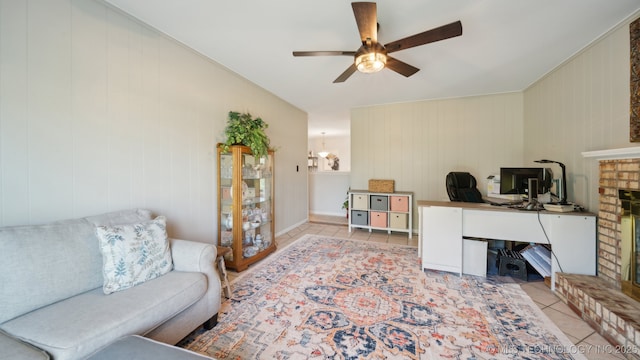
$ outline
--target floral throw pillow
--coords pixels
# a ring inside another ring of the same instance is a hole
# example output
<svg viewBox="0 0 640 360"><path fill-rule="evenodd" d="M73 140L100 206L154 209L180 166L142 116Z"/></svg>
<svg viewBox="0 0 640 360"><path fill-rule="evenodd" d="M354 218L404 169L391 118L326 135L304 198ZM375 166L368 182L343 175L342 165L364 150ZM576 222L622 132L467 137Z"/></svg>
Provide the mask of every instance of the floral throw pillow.
<svg viewBox="0 0 640 360"><path fill-rule="evenodd" d="M134 224L106 226L96 226L96 232L103 257L103 274L104 278L103 291L107 294L133 287L160 276L172 270L173 265L166 228L166 219L163 215L147 222Z"/></svg>

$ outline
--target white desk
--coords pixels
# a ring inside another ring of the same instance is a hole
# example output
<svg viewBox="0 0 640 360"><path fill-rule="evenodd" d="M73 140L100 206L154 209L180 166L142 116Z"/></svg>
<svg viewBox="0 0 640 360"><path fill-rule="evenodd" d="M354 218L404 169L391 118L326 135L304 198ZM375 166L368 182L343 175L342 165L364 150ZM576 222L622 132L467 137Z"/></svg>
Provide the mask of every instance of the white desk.
<svg viewBox="0 0 640 360"><path fill-rule="evenodd" d="M482 254L463 250L463 237L470 237L546 244L550 244L556 257L552 256L552 289L555 289L555 273L559 271L578 274L596 275L596 215L589 213L573 212L563 213L544 211L526 211L487 204L435 201L417 201L419 213L419 251L422 261L422 268L455 272L460 274L466 273L463 264L471 260L476 263L481 256L486 257L486 252Z"/></svg>

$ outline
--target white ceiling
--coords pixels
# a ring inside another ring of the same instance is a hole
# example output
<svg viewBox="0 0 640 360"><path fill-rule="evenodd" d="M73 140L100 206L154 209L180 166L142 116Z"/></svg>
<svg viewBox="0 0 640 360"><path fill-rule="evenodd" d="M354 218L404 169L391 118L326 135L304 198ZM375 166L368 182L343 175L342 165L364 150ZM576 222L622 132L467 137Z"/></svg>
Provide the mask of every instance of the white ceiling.
<svg viewBox="0 0 640 360"><path fill-rule="evenodd" d="M345 83L334 84L333 80L349 66L353 59L347 56L319 57L292 57L292 51L325 50L355 51L361 44L350 1L343 0L282 0L278 1L250 0L221 1L217 0L104 0L203 54L303 110L309 114L309 136L314 137L325 131L328 136L348 134L350 108L379 104L521 91L549 72L640 9L640 0L378 0L377 5L380 42L384 44L458 20L462 22L463 36L393 53L394 57L422 69L409 79L387 69L375 74L354 73Z"/></svg>

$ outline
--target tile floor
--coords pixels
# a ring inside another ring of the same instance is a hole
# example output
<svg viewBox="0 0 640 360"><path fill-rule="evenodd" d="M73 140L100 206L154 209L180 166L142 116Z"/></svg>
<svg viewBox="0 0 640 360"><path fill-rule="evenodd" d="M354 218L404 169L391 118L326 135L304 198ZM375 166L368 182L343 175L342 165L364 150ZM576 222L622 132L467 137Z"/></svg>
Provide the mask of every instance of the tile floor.
<svg viewBox="0 0 640 360"><path fill-rule="evenodd" d="M587 323L582 320L547 287L543 281L521 282L521 287L554 323L559 327L576 346L576 350L581 352L588 359L596 359L600 360L613 359L624 359L623 355L614 353L614 348L601 336L594 331ZM276 238L278 249L283 248L305 234L319 234L338 237L414 246L418 247L418 238L416 234L410 240L405 233L393 233L389 235L384 231L375 231L371 233L367 230L354 229L353 233L349 233L346 220L338 217L311 215L310 221ZM232 280L240 274L229 270L229 279Z"/></svg>

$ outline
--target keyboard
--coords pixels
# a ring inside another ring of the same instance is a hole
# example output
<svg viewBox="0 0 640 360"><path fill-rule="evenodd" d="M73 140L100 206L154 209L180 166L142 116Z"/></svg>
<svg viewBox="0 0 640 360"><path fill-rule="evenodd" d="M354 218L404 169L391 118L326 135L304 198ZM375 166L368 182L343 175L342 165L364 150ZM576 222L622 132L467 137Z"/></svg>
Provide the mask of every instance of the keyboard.
<svg viewBox="0 0 640 360"><path fill-rule="evenodd" d="M491 197L487 197L482 199L485 201L493 205L505 206L518 205L523 204L523 200L516 200L497 198Z"/></svg>

